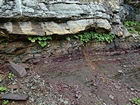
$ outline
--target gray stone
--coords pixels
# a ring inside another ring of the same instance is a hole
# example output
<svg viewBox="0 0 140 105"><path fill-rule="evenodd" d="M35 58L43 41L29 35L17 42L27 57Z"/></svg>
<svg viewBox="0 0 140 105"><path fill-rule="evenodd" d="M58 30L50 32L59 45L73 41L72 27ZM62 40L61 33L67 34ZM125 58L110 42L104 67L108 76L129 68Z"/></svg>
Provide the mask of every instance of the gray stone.
<svg viewBox="0 0 140 105"><path fill-rule="evenodd" d="M24 67L23 67L12 62L9 62L9 66L8 67L16 76L21 77L25 76L27 73Z"/></svg>
<svg viewBox="0 0 140 105"><path fill-rule="evenodd" d="M2 94L1 97L2 99L7 100L19 100L23 101L27 100L28 96L24 94L15 94L9 93L7 94Z"/></svg>
<svg viewBox="0 0 140 105"><path fill-rule="evenodd" d="M109 98L113 100L114 98L114 96L113 95L109 95Z"/></svg>
<svg viewBox="0 0 140 105"><path fill-rule="evenodd" d="M124 38L127 37L131 36L131 35L126 28L122 25L114 25L112 28L112 29L111 33L116 35L124 37Z"/></svg>
<svg viewBox="0 0 140 105"><path fill-rule="evenodd" d="M112 19L112 23L117 24L121 24L121 20L119 16L120 15L114 14L114 18Z"/></svg>
<svg viewBox="0 0 140 105"><path fill-rule="evenodd" d="M47 6L43 3L40 3L38 4L42 10L49 10L45 7Z"/></svg>

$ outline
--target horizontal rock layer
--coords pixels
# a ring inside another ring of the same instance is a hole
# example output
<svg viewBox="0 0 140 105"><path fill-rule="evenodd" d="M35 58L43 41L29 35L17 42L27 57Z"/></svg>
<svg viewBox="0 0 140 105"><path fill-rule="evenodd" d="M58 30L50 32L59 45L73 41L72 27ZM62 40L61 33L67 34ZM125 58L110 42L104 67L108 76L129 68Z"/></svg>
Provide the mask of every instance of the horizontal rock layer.
<svg viewBox="0 0 140 105"><path fill-rule="evenodd" d="M56 21L60 21L62 18L64 23L64 19L68 20L75 19L92 18L103 18L110 19L109 15L107 14L105 9L103 5L101 3L93 2L79 3L81 2L74 3L76 2L48 2L50 3L42 2L35 2L35 0L27 1L29 0L22 0L24 1L19 0L15 0L15 3L14 1L10 1L5 4L1 4L0 9L0 18L3 18L3 20L7 18L15 18L12 20L17 21L16 18L22 19L22 21L26 21L30 19L37 18L42 18L44 19L39 21L49 21L51 20ZM56 19L61 19L59 20L54 20Z"/></svg>
<svg viewBox="0 0 140 105"><path fill-rule="evenodd" d="M51 41L49 45L48 45L44 48L43 48L39 45L35 43L31 43L28 41L29 42L22 41L10 42L6 45L5 43L1 44L0 45L0 63L4 63L3 62L8 60L17 63L19 63L28 61L29 59L44 58L55 57L67 55L70 55L74 53L78 53L76 54L82 53L83 49L82 43L80 41L71 39L71 41L70 42L66 40ZM119 54L119 50L120 51L124 52L128 50L130 51L139 50L140 46L140 40L135 40L134 38L130 37L130 38L126 40L122 39L119 38L119 39L116 38L112 43L108 44L107 44L103 42L98 43L94 40L90 42L92 43L87 43L86 48L87 49L94 53L94 51L96 51L100 53L102 51L105 53L109 51L111 53L113 53L113 51L117 51L118 53L118 54L116 52L116 55L120 55ZM36 62L38 62L37 60Z"/></svg>
<svg viewBox="0 0 140 105"><path fill-rule="evenodd" d="M107 21L109 20L103 19L81 19L83 20L68 21L65 23L56 23L52 21L50 22L30 22L32 21L26 22L13 22L15 23L10 22L4 23L0 23L0 27L1 29L5 29L11 34L19 34L24 35L22 34L31 35L38 35L42 36L47 35L60 34L58 35L70 34L74 34L79 32L82 31L89 29L95 29L97 32L99 28L104 29L110 31L111 31L111 26L109 22Z"/></svg>

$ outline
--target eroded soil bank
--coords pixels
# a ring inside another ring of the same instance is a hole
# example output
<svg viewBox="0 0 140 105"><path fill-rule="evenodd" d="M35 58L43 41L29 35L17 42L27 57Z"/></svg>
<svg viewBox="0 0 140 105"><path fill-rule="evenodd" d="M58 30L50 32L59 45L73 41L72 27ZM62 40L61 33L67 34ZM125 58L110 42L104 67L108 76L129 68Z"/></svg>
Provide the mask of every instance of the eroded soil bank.
<svg viewBox="0 0 140 105"><path fill-rule="evenodd" d="M50 56L49 58L42 55L38 57L30 59L20 64L27 68L28 75L22 78L19 78L15 76L11 79L4 78L6 79L0 84L1 85L7 86L11 85L15 85L19 88L14 89L10 88L4 93L20 93L25 94L29 96L28 100L24 102L18 101L10 101L8 105L124 105L129 104L127 105L132 105L131 99L135 97L140 98L140 82L139 78L140 68L139 64L140 62L140 50L139 48L123 50L124 49L107 50L97 51L93 50L87 45L80 50L76 50L71 53L58 56ZM9 64L5 63L0 65L1 72L5 72L8 71L7 66Z"/></svg>

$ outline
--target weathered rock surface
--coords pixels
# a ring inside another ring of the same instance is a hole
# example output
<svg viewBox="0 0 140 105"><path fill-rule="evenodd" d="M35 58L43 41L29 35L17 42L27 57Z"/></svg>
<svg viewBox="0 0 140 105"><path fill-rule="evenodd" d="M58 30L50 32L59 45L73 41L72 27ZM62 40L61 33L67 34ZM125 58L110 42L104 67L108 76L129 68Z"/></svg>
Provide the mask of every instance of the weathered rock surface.
<svg viewBox="0 0 140 105"><path fill-rule="evenodd" d="M19 34L23 35L21 34L30 35L38 35L42 36L47 35L51 35L56 34L60 35L69 34L74 34L79 32L82 31L89 29L103 29L109 31L111 31L111 26L108 20L104 19L84 19L80 20L77 20L73 21L75 20L68 21L65 23L56 23L52 21L53 22L17 22L13 24L12 23L12 22L5 23L1 23L0 26L0 28L3 28L9 31L9 33L14 34Z"/></svg>
<svg viewBox="0 0 140 105"><path fill-rule="evenodd" d="M7 4L3 4L0 8L0 15L1 19L2 17L6 19L7 18L17 19L18 18L22 18L22 20L26 21L30 19L31 18L42 18L46 21L52 20L60 22L60 21L63 22L68 20L88 18L104 18L108 19L110 18L108 14L107 14L105 9L103 5L103 4L91 1L92 2L84 2L86 3L78 2L77 0L77 3L73 2L69 3L65 2L47 2L49 3L39 2L35 3L35 0L34 1L31 5L30 7L30 5L31 1L30 4L27 0L23 0L19 5L19 2L14 2L14 3L11 2L13 1L7 2ZM3 12L5 9L9 11L7 12L8 11ZM9 5L9 3L10 3L13 5ZM43 20L39 20L42 21L43 21ZM15 21L17 21L16 19ZM67 20L64 20L65 19Z"/></svg>
<svg viewBox="0 0 140 105"><path fill-rule="evenodd" d="M122 32L121 29L116 31L123 33L122 35L115 33L112 30L115 23L116 26L116 24L120 25L121 28L122 26L119 15L119 0L115 2L112 0L107 1L103 0L77 0L79 1L71 0L72 1L67 0L63 0L55 1L51 0L47 1L42 0L38 1L34 0L30 1L26 0L20 1L22 0L17 0L15 1L9 1L1 3L0 12L0 16L1 20L0 29L2 29L6 31L6 32L10 34L31 35L38 35L42 36L47 35L52 35L56 34L60 35L73 34L78 33L85 30L91 29L96 31L97 32L111 32L119 36L129 36L129 34L125 34L127 32Z"/></svg>
<svg viewBox="0 0 140 105"><path fill-rule="evenodd" d="M8 67L16 76L21 77L25 76L27 73L24 67L23 67L12 62L9 62L10 64Z"/></svg>

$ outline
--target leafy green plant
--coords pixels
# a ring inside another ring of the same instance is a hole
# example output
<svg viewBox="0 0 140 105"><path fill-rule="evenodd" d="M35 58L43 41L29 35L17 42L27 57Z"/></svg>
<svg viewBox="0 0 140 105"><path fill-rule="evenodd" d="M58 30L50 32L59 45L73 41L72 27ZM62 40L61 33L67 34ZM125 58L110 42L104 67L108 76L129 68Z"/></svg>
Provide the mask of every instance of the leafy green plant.
<svg viewBox="0 0 140 105"><path fill-rule="evenodd" d="M6 91L8 89L4 86L0 86L0 92Z"/></svg>
<svg viewBox="0 0 140 105"><path fill-rule="evenodd" d="M86 43L90 41L91 38L92 40L91 35L91 34L87 32L82 33L84 34L80 34L78 35L79 39L82 43L82 44Z"/></svg>
<svg viewBox="0 0 140 105"><path fill-rule="evenodd" d="M3 104L6 105L10 102L7 100L3 100Z"/></svg>
<svg viewBox="0 0 140 105"><path fill-rule="evenodd" d="M69 37L67 37L66 40L69 41L72 39Z"/></svg>
<svg viewBox="0 0 140 105"><path fill-rule="evenodd" d="M133 34L134 33L137 31L140 36L140 23L138 22L129 21L125 21L124 24L126 28L127 28L129 32Z"/></svg>
<svg viewBox="0 0 140 105"><path fill-rule="evenodd" d="M13 73L9 73L8 77L9 79L13 78L14 74Z"/></svg>
<svg viewBox="0 0 140 105"><path fill-rule="evenodd" d="M111 43L115 37L115 35L111 34L103 34L97 33L90 31L92 32L85 32L81 34L75 35L72 37L80 40L82 44L89 42L90 40L94 40L95 39L99 42L104 42Z"/></svg>
<svg viewBox="0 0 140 105"><path fill-rule="evenodd" d="M33 37L29 36L28 39L30 41L33 43L37 42L37 43L43 47L45 47L49 42L47 41L52 40L52 37L50 36L31 36Z"/></svg>
<svg viewBox="0 0 140 105"><path fill-rule="evenodd" d="M93 37L93 38L97 39L98 42L104 42L111 43L115 37L115 35L111 34L103 34L95 33Z"/></svg>
<svg viewBox="0 0 140 105"><path fill-rule="evenodd" d="M140 99L136 98L132 98L131 101L134 105L140 105Z"/></svg>

